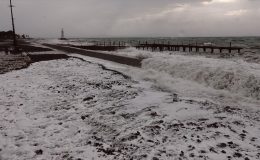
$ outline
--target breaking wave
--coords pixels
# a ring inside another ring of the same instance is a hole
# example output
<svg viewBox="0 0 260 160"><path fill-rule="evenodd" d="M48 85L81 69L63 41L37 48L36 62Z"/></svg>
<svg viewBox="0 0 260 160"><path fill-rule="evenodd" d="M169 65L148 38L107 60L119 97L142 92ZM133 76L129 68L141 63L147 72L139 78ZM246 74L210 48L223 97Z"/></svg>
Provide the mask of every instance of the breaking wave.
<svg viewBox="0 0 260 160"><path fill-rule="evenodd" d="M228 60L218 59L199 57L192 57L179 55L175 55L170 57L156 57L143 60L142 65L143 69L150 69L166 73L175 78L181 78L186 80L190 80L206 86L221 90L227 90L233 93L236 93L244 96L253 98L259 100L260 98L260 64L253 63L249 63L242 61L232 61Z"/></svg>

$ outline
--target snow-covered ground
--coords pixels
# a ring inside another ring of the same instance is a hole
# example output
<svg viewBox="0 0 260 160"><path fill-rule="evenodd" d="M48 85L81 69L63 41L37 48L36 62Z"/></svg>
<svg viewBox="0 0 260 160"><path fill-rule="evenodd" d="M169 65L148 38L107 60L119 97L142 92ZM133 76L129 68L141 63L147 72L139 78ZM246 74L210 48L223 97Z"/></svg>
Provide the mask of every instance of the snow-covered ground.
<svg viewBox="0 0 260 160"><path fill-rule="evenodd" d="M163 159L213 159L217 160L226 159L260 159L260 116L259 101L256 96L249 96L239 89L237 95L233 89L222 89L214 87L213 82L194 78L192 74L201 71L191 70L195 67L207 67L210 73L215 71L204 61L193 63L188 59L183 59L171 60L171 65L162 57L155 57L144 61L142 69L134 68L78 55L72 55L79 58L71 58L67 60L57 60L35 63L26 69L10 72L0 76L0 160L18 160L53 159L57 160L72 159L96 160L101 159L115 159L119 160L126 159L150 159L154 160ZM258 75L258 65L241 73L242 77L251 74ZM179 67L187 76L175 71L175 67ZM189 68L185 70L177 61L181 62ZM154 67L153 62L159 65ZM216 61L213 65L219 64Z"/></svg>

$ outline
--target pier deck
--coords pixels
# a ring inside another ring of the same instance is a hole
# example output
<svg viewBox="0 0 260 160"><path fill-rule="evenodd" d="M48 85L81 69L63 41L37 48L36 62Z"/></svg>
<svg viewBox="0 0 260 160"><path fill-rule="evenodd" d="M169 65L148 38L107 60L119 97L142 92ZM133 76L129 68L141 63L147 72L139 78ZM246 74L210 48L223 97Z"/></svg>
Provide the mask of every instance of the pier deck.
<svg viewBox="0 0 260 160"><path fill-rule="evenodd" d="M197 45L189 45L180 44L182 45L175 44L177 45L167 44L150 44L146 43L144 44L140 44L136 46L134 46L138 49L148 50L155 51L182 51L187 52L185 51L192 52L194 51L197 52L203 51L204 52L210 51L212 53L214 53L217 49L221 54L224 50L229 52L230 54L232 51L236 51L239 53L244 48L240 47L232 47L231 45L229 46L215 46Z"/></svg>

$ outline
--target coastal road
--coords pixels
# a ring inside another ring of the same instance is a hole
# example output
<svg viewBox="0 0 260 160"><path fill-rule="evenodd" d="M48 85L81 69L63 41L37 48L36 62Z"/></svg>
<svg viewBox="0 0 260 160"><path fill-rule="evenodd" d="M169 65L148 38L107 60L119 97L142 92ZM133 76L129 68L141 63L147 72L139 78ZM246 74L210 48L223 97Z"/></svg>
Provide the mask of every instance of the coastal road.
<svg viewBox="0 0 260 160"><path fill-rule="evenodd" d="M141 62L142 60L140 59L128 57L115 55L103 53L86 50L82 49L78 49L78 48L61 45L45 44L42 45L55 49L70 53L75 53L80 54L86 56L93 57L97 58L111 61L116 62L122 64L124 64L136 67L141 67Z"/></svg>

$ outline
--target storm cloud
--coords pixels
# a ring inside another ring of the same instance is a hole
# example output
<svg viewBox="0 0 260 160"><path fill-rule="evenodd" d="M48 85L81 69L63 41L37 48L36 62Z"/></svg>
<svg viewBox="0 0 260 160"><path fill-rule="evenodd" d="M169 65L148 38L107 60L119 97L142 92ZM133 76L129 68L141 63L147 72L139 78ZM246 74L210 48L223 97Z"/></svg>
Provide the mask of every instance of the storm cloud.
<svg viewBox="0 0 260 160"><path fill-rule="evenodd" d="M23 33L28 34L34 37L58 37L61 27L65 29L67 37L118 37L129 36L133 37L148 36L165 36L169 37L174 36L260 36L260 0L12 0L15 6L14 11L15 17L15 21L18 33ZM10 12L8 6L10 0L0 0L0 30L11 30Z"/></svg>

